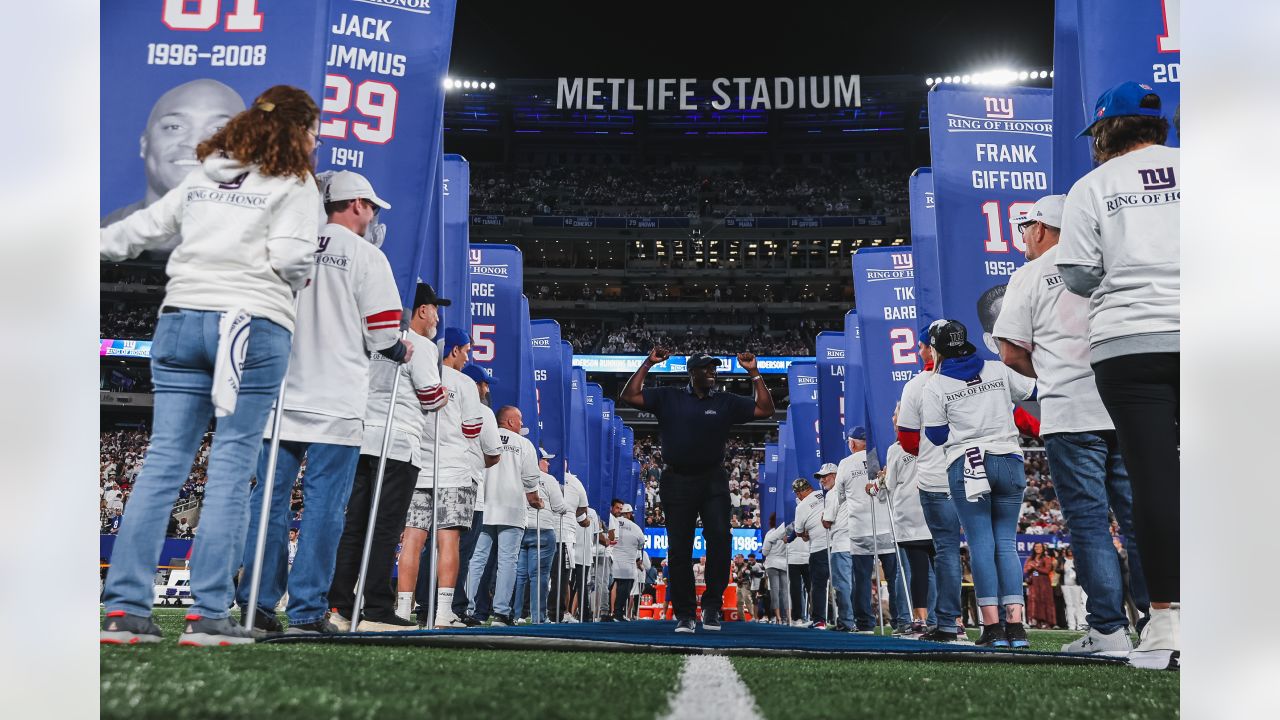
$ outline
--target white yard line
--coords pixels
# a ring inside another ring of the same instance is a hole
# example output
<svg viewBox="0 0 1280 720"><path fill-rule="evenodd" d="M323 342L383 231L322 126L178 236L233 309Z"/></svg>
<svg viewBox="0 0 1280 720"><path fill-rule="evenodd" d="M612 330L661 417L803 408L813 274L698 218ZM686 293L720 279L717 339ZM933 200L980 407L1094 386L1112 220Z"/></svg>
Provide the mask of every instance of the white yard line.
<svg viewBox="0 0 1280 720"><path fill-rule="evenodd" d="M719 718L732 718L736 720L761 720L761 716L750 692L736 672L728 657L713 655L686 656L677 694L670 700L670 708L661 720L715 720Z"/></svg>

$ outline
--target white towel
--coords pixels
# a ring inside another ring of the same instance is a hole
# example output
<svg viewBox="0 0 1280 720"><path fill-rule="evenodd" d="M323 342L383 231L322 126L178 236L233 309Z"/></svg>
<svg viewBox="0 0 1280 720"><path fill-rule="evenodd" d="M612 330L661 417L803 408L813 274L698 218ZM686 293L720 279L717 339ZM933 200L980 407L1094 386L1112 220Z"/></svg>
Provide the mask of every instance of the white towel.
<svg viewBox="0 0 1280 720"><path fill-rule="evenodd" d="M980 447L975 446L965 449L963 472L963 478L965 497L969 502L975 502L990 494L991 489L985 468L984 454Z"/></svg>
<svg viewBox="0 0 1280 720"><path fill-rule="evenodd" d="M250 332L252 316L243 310L223 312L219 324L219 337L211 393L216 417L225 417L235 412Z"/></svg>

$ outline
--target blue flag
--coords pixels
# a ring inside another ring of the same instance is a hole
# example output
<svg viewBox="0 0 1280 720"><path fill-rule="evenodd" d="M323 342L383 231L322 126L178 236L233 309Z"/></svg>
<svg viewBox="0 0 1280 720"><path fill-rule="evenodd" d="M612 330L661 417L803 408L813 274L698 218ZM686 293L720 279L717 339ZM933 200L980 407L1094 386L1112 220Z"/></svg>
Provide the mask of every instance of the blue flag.
<svg viewBox="0 0 1280 720"><path fill-rule="evenodd" d="M573 351L571 343L561 340L560 344L562 356L561 370L564 387L564 407L566 435L565 435L563 452L552 464L562 466L562 470L567 470L570 456L574 453L573 448L575 443L579 442L572 429L572 418L574 411L574 393L573 388L575 368L573 366Z"/></svg>
<svg viewBox="0 0 1280 720"><path fill-rule="evenodd" d="M523 317L522 310L522 255L516 246L495 244L474 244L469 249L470 280L473 293L470 310L472 321L472 345L471 360L486 370L496 381L491 391L494 408L510 405L521 406L522 377L521 373L523 348L521 342Z"/></svg>
<svg viewBox="0 0 1280 720"><path fill-rule="evenodd" d="M591 462L587 404L587 384L585 371L577 367L571 368L570 379L569 428L569 441L567 450L568 470L578 477L585 489L589 489L589 471Z"/></svg>
<svg viewBox="0 0 1280 720"><path fill-rule="evenodd" d="M614 415L614 401L607 398L602 398L601 425L601 436L600 440L602 452L601 474L602 480L602 496L605 504L600 507L606 508L613 498L618 497L617 493L618 489L617 484L618 478L616 470L618 458L617 440L618 424Z"/></svg>
<svg viewBox="0 0 1280 720"><path fill-rule="evenodd" d="M442 273L435 288L439 295L452 301L453 305L445 310L445 321L448 326L460 327L471 334L471 284L469 260L469 165L461 156L454 154L444 154L441 174L441 190L443 213Z"/></svg>
<svg viewBox="0 0 1280 720"><path fill-rule="evenodd" d="M822 463L819 439L818 376L816 364L810 361L793 363L788 370L788 388L790 400L789 416L796 454L796 467L800 476L811 479Z"/></svg>
<svg viewBox="0 0 1280 720"><path fill-rule="evenodd" d="M1090 137L1077 137L1079 131L1088 125L1092 101L1085 99L1080 75L1081 69L1079 34L1079 0L1055 0L1055 11L1053 60L1054 76L1052 94L1053 126L1060 129L1052 138L1053 156L1052 193L1066 194L1074 182L1091 170Z"/></svg>
<svg viewBox="0 0 1280 720"><path fill-rule="evenodd" d="M797 467L795 440L793 432L792 410L788 409L786 422L780 424L779 428L780 450L780 457L779 492L778 496L779 510L779 522L783 524L792 523L795 518L796 497L791 483L801 474Z"/></svg>
<svg viewBox="0 0 1280 720"><path fill-rule="evenodd" d="M916 302L920 319L918 327L924 327L936 320L944 318L943 309L941 273L939 266L939 257L935 210L934 183L932 169L925 166L914 171L909 180L911 246L914 268Z"/></svg>
<svg viewBox="0 0 1280 720"><path fill-rule="evenodd" d="M759 484L761 515L760 520L762 529L768 529L770 517L775 517L778 523L785 524L783 513L778 512L780 495L779 488L779 443L765 443L765 459L760 468L760 474L761 480Z"/></svg>
<svg viewBox="0 0 1280 720"><path fill-rule="evenodd" d="M876 473L884 464L887 450L896 440L896 430L892 421L893 410L901 396L902 387L914 376L919 366L916 313L913 289L913 266L911 252L903 248L874 247L858 249L853 258L854 290L858 305L858 318L861 328L863 379L866 395L869 469Z"/></svg>
<svg viewBox="0 0 1280 720"><path fill-rule="evenodd" d="M815 349L818 374L818 396L820 420L821 458L823 462L837 463L849 454L845 440L844 421L846 395L845 382L845 346L844 333L827 331L818 333L815 342Z"/></svg>
<svg viewBox="0 0 1280 720"><path fill-rule="evenodd" d="M844 316L845 368L845 433L857 426L866 426L866 391L864 385L863 361L861 331L856 310L849 310Z"/></svg>
<svg viewBox="0 0 1280 720"><path fill-rule="evenodd" d="M998 359L998 346L991 334L1000 311L1009 276L1024 263L1025 244L1015 222L1040 198L1048 194L1051 169L1052 106L1050 90L1026 88L969 89L943 86L930 91L928 101L943 312L947 318L962 321L983 359Z"/></svg>
<svg viewBox="0 0 1280 720"><path fill-rule="evenodd" d="M607 446L603 444L604 428L603 414L604 408L602 389L600 385L587 382L586 387L586 408L588 455L588 464L585 478L580 477L587 488L590 505L603 515L607 509L608 499L608 490L604 476L604 450Z"/></svg>
<svg viewBox="0 0 1280 720"><path fill-rule="evenodd" d="M524 421L525 426L529 428L528 438L535 448L541 447L536 382L536 369L533 355L531 325L528 299L521 294L520 301L519 344L517 348L519 354L520 364L517 380L519 384L517 392L518 402Z"/></svg>
<svg viewBox="0 0 1280 720"><path fill-rule="evenodd" d="M538 319L530 323L532 337L531 343L537 411L537 425L542 449L557 457L550 461L550 473L563 485L563 460L566 456L566 440L568 433L568 380L564 374L565 365L559 324L553 320Z"/></svg>

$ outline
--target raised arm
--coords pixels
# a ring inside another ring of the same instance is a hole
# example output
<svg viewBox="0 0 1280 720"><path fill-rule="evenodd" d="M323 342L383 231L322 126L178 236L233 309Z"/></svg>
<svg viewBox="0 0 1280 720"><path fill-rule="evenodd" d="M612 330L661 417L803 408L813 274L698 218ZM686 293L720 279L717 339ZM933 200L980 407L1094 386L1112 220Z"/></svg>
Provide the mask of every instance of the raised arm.
<svg viewBox="0 0 1280 720"><path fill-rule="evenodd" d="M775 410L772 396L765 385L764 380L758 369L756 357L753 353L744 352L737 355L739 363L748 373L751 379L753 388L753 395L755 403L754 418L759 419L771 418Z"/></svg>
<svg viewBox="0 0 1280 720"><path fill-rule="evenodd" d="M669 356L669 351L665 348L659 346L653 348L648 356L628 380L619 397L620 401L635 409L642 410L649 410L644 404L643 393L644 382L648 372L651 367L666 360Z"/></svg>

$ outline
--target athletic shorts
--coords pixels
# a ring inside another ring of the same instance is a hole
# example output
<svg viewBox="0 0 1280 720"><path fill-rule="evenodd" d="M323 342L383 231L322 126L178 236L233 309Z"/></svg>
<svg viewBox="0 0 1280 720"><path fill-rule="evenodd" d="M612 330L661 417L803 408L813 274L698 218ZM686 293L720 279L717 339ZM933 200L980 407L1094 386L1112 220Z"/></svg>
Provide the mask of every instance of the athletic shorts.
<svg viewBox="0 0 1280 720"><path fill-rule="evenodd" d="M475 485L464 487L438 489L442 499L440 510L440 529L470 529L476 504L477 490ZM430 489L415 489L405 523L406 527L429 531L431 527L433 508L432 494Z"/></svg>

